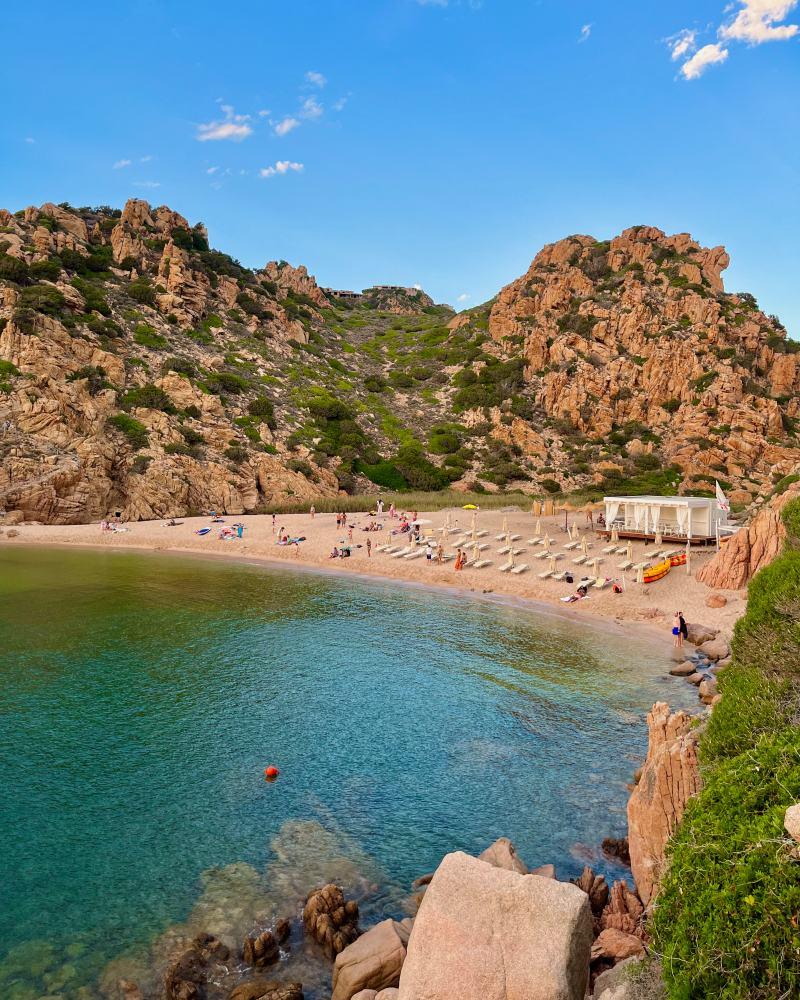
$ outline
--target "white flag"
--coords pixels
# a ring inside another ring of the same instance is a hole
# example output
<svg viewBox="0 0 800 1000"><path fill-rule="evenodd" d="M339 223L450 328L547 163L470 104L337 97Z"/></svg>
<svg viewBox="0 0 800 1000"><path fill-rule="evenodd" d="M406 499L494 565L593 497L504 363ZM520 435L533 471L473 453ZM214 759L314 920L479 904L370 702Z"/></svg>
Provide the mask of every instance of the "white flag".
<svg viewBox="0 0 800 1000"><path fill-rule="evenodd" d="M715 489L717 502L720 510L728 514L730 510L730 504L721 487L718 481L715 481Z"/></svg>

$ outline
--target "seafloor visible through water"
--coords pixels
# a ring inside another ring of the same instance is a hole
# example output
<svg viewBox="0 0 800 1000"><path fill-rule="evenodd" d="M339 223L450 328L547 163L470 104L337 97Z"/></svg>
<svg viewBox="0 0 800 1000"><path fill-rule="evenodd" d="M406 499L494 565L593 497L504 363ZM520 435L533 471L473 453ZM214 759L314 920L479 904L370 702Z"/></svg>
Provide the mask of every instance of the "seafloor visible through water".
<svg viewBox="0 0 800 1000"><path fill-rule="evenodd" d="M596 851L601 837L625 833L626 784L646 746L645 713L657 698L688 705L693 692L666 675L668 660L646 638L621 636L530 611L386 584L187 558L5 547L0 552L0 746L3 879L0 896L0 994L6 1000L89 1000L120 978L144 979L180 931L214 930L237 939L269 916L297 916L299 897L324 879L340 879L361 896L364 920L407 913L409 884L453 849L478 852L500 835L509 836L530 867L553 861L561 878L577 875L587 859L610 875L623 875ZM275 978L304 978L312 998L325 986L330 967L303 946ZM262 770L273 763L282 771L277 783L266 784Z"/></svg>

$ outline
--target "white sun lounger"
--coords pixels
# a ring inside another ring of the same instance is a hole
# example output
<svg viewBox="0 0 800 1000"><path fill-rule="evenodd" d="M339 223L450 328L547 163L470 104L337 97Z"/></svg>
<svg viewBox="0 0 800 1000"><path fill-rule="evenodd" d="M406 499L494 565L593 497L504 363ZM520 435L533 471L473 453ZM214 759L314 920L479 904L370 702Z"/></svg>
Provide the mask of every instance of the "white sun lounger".
<svg viewBox="0 0 800 1000"><path fill-rule="evenodd" d="M574 550L579 547L580 543L579 541L572 541L564 546L565 550L569 550L570 551Z"/></svg>
<svg viewBox="0 0 800 1000"><path fill-rule="evenodd" d="M573 564L578 565L582 565L587 561L587 557L585 554L572 559Z"/></svg>
<svg viewBox="0 0 800 1000"><path fill-rule="evenodd" d="M520 554L526 551L524 548L514 548L511 550L515 556Z"/></svg>
<svg viewBox="0 0 800 1000"><path fill-rule="evenodd" d="M501 533L496 536L495 535L495 540L498 541L504 541L506 537L506 532L501 532Z"/></svg>
<svg viewBox="0 0 800 1000"><path fill-rule="evenodd" d="M510 541L512 542L517 541L521 538L521 534L513 534L511 535L510 536Z"/></svg>
<svg viewBox="0 0 800 1000"><path fill-rule="evenodd" d="M463 530L457 527L454 527L447 529L447 533L451 535L458 534L463 534Z"/></svg>
<svg viewBox="0 0 800 1000"><path fill-rule="evenodd" d="M631 568L633 564L631 560L626 560L621 563L617 565L617 568L622 571L627 570Z"/></svg>
<svg viewBox="0 0 800 1000"><path fill-rule="evenodd" d="M527 542L531 546L539 544L541 540L541 536L536 536L528 539Z"/></svg>
<svg viewBox="0 0 800 1000"><path fill-rule="evenodd" d="M562 581L567 575L567 570L552 574L551 579L555 581Z"/></svg>
<svg viewBox="0 0 800 1000"><path fill-rule="evenodd" d="M384 547L384 554L388 555L392 555L398 551L398 546L391 546Z"/></svg>
<svg viewBox="0 0 800 1000"><path fill-rule="evenodd" d="M374 550L377 552L383 552L387 551L393 547L390 544L386 543L379 546Z"/></svg>
<svg viewBox="0 0 800 1000"><path fill-rule="evenodd" d="M543 550L535 554L531 557L538 560L546 559L553 554L546 551L546 550Z"/></svg>
<svg viewBox="0 0 800 1000"><path fill-rule="evenodd" d="M610 554L616 552L616 543L605 547L601 550L603 554Z"/></svg>
<svg viewBox="0 0 800 1000"><path fill-rule="evenodd" d="M515 575L519 575L523 573L528 570L528 564L522 564L511 569L511 573Z"/></svg>
<svg viewBox="0 0 800 1000"><path fill-rule="evenodd" d="M419 548L405 555L403 558L407 560L415 559L420 557L425 554L425 549Z"/></svg>
<svg viewBox="0 0 800 1000"><path fill-rule="evenodd" d="M499 567L499 571L502 572L507 572L512 568L512 564L513 563L509 562Z"/></svg>
<svg viewBox="0 0 800 1000"><path fill-rule="evenodd" d="M616 553L619 554L626 554L627 552L627 545L617 546Z"/></svg>
<svg viewBox="0 0 800 1000"><path fill-rule="evenodd" d="M473 568L478 569L482 569L487 567L492 564L492 560L479 560L474 563Z"/></svg>
<svg viewBox="0 0 800 1000"><path fill-rule="evenodd" d="M497 552L498 555L504 555L508 554L510 550L510 546L507 545L503 547L498 549Z"/></svg>
<svg viewBox="0 0 800 1000"><path fill-rule="evenodd" d="M406 555L410 551L411 551L410 547L406 546L399 549L391 554L391 558L399 558Z"/></svg>
<svg viewBox="0 0 800 1000"><path fill-rule="evenodd" d="M544 571L537 574L540 579L547 579L553 575L553 571L548 569Z"/></svg>
<svg viewBox="0 0 800 1000"><path fill-rule="evenodd" d="M603 589L611 584L611 580L603 577L598 577L591 585L596 589Z"/></svg>

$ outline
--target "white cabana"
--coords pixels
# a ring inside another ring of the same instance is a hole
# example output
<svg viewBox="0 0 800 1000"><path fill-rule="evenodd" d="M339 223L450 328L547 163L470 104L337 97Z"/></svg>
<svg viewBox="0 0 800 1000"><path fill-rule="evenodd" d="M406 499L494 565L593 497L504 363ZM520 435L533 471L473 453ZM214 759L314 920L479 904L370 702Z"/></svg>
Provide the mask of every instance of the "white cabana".
<svg viewBox="0 0 800 1000"><path fill-rule="evenodd" d="M646 538L658 536L685 541L711 541L716 539L718 530L727 525L727 512L721 509L716 498L672 496L632 496L604 497L606 530L610 532L615 528L621 536Z"/></svg>

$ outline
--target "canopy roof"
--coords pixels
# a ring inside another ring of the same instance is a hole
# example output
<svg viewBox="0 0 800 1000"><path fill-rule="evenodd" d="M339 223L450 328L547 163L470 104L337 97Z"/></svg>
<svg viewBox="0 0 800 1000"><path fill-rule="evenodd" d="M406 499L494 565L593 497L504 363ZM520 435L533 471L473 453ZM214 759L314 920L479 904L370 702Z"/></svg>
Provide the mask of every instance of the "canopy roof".
<svg viewBox="0 0 800 1000"><path fill-rule="evenodd" d="M607 503L633 503L666 506L677 506L704 507L718 502L712 497L665 496L610 496L603 499Z"/></svg>

